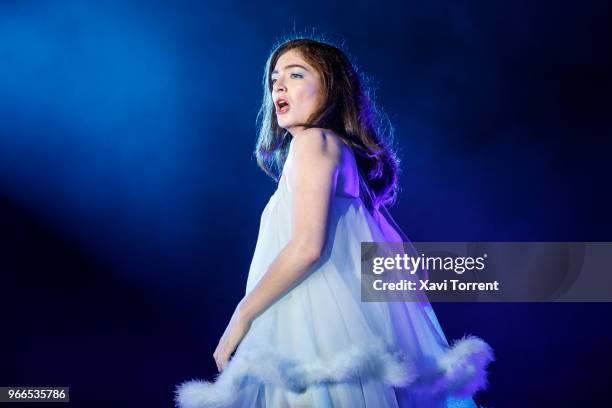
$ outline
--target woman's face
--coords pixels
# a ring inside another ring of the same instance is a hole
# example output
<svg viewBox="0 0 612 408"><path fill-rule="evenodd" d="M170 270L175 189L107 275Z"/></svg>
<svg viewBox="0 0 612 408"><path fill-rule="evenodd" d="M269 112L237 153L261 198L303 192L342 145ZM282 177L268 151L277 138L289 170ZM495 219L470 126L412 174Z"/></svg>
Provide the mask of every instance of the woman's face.
<svg viewBox="0 0 612 408"><path fill-rule="evenodd" d="M291 49L279 57L271 74L272 93L278 125L290 132L297 130L295 124L306 122L311 115L319 108L322 91L322 86L319 73L301 57L299 51Z"/></svg>

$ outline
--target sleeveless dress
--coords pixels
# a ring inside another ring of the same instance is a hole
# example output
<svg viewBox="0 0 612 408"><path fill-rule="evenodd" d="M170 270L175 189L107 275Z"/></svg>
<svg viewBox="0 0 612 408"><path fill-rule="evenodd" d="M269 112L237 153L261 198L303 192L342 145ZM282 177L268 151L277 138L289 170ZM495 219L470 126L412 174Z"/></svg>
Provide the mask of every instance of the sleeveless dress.
<svg viewBox="0 0 612 408"><path fill-rule="evenodd" d="M255 319L223 372L217 375L214 382L191 380L176 386L175 403L180 408L225 407L240 408L272 408L307 407L318 408L477 407L471 398L475 392L487 386L487 364L494 359L489 345L476 336L465 336L450 347L429 302L361 302L361 242L403 242L400 234L379 211L369 212L361 197L335 195L330 203L327 241L323 253L306 278ZM288 175L292 170L292 142L278 186L262 213L257 241L246 284L246 295L250 292L291 237L292 193Z"/></svg>

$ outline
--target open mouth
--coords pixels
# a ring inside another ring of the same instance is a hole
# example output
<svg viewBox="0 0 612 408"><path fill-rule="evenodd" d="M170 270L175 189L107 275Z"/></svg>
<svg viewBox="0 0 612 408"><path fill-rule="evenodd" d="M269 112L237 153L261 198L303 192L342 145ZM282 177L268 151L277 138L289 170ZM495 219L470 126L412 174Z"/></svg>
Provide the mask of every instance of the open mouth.
<svg viewBox="0 0 612 408"><path fill-rule="evenodd" d="M288 112L290 108L289 104L284 100L278 100L277 103L276 107L277 107L276 111L278 114L282 114Z"/></svg>

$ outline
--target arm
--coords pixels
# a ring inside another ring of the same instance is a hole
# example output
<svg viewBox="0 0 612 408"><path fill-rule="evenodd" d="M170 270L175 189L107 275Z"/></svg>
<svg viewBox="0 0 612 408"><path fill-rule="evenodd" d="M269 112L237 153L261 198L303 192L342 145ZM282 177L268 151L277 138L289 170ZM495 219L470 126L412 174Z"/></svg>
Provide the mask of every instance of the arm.
<svg viewBox="0 0 612 408"><path fill-rule="evenodd" d="M246 321L252 321L283 296L304 277L311 266L318 260L325 245L330 200L335 191L340 162L341 149L338 142L330 136L326 136L321 129L308 129L293 141L294 166L289 174L294 196L292 212L293 229L291 239L279 254L256 286L240 303L240 313Z"/></svg>

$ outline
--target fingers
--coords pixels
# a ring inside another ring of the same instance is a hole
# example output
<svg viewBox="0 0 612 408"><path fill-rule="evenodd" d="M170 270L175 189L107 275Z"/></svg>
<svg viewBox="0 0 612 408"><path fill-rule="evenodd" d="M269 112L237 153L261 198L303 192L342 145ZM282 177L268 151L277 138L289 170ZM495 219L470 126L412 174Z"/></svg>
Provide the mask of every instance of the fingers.
<svg viewBox="0 0 612 408"><path fill-rule="evenodd" d="M222 357L221 359L222 353L219 347L217 347L217 348L213 354L213 357L215 361L217 368L218 372L221 372L221 363Z"/></svg>
<svg viewBox="0 0 612 408"><path fill-rule="evenodd" d="M224 358L220 358L216 360L216 362L218 371L220 372L224 371L228 363L228 360Z"/></svg>
<svg viewBox="0 0 612 408"><path fill-rule="evenodd" d="M213 355L217 368L218 372L222 372L226 367L228 363L229 359L229 356L225 356L224 353L223 353L219 351L215 351Z"/></svg>

